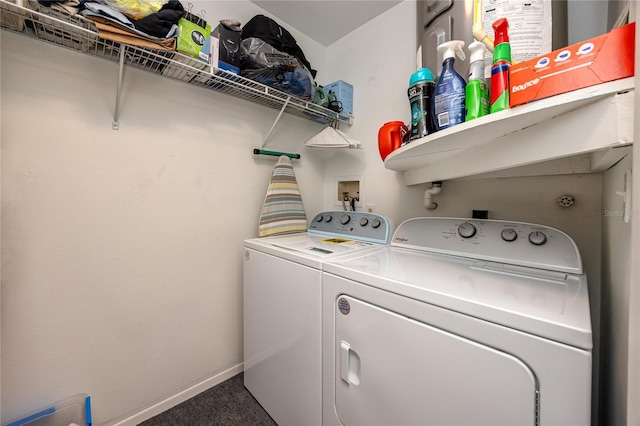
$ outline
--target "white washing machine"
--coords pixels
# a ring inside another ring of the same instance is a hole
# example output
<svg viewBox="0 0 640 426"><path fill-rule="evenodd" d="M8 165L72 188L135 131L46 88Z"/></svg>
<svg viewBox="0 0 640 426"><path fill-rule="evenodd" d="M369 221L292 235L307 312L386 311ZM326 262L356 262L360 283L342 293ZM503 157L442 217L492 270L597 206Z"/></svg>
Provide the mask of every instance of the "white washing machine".
<svg viewBox="0 0 640 426"><path fill-rule="evenodd" d="M371 251L389 242L391 231L389 221L381 215L359 212L332 211L319 214L310 222L307 233L244 240L244 385L279 425L320 425L322 412L321 333L322 267L327 260Z"/></svg>
<svg viewBox="0 0 640 426"><path fill-rule="evenodd" d="M324 267L323 292L323 425L590 425L592 338L587 283L577 246L568 235L549 227L516 222L446 218L417 218L403 222L396 231L389 246L348 259L329 261Z"/></svg>

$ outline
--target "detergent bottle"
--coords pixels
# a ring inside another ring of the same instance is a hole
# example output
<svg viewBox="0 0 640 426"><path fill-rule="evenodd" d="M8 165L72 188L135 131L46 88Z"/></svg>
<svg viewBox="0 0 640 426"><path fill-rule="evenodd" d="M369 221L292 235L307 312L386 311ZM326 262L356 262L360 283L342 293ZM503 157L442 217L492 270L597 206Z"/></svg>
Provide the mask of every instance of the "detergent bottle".
<svg viewBox="0 0 640 426"><path fill-rule="evenodd" d="M501 111L509 108L509 70L511 63L511 49L508 34L508 22L506 18L500 18L492 24L494 31L494 45L493 64L491 70L490 113Z"/></svg>
<svg viewBox="0 0 640 426"><path fill-rule="evenodd" d="M465 93L466 83L465 79L456 72L454 65L456 55L463 61L466 57L462 49L466 42L459 40L455 40L443 43L438 46L438 51L444 53L443 69L435 88L434 97L434 117L437 130L442 130L465 121Z"/></svg>
<svg viewBox="0 0 640 426"><path fill-rule="evenodd" d="M466 112L465 121L469 121L476 118L489 114L490 101L488 88L484 78L484 62L486 47L482 42L476 41L469 45L470 57L470 70L469 79L466 88L465 105L466 103Z"/></svg>
<svg viewBox="0 0 640 426"><path fill-rule="evenodd" d="M432 106L435 84L432 73L428 68L421 68L411 75L409 83L408 95L411 111L411 118L410 141L424 137L435 132L436 129L432 113Z"/></svg>

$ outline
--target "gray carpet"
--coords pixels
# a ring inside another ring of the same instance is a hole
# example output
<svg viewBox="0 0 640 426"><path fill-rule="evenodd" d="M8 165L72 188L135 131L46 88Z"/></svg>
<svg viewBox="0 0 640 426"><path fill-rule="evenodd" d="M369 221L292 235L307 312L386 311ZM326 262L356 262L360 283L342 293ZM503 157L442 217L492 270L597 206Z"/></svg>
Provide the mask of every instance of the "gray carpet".
<svg viewBox="0 0 640 426"><path fill-rule="evenodd" d="M276 426L276 424L246 389L243 384L243 372L220 384L140 424L140 426L242 426L246 425L257 426Z"/></svg>

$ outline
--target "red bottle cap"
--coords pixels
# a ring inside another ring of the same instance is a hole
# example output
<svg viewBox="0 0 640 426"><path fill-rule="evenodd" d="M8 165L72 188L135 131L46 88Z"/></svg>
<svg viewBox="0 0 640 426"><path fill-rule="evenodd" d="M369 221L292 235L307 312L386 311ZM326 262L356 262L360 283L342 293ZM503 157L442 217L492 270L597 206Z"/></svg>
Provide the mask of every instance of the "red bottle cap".
<svg viewBox="0 0 640 426"><path fill-rule="evenodd" d="M506 18L500 18L493 23L492 26L494 30L494 47L501 43L509 42L508 29L508 22Z"/></svg>

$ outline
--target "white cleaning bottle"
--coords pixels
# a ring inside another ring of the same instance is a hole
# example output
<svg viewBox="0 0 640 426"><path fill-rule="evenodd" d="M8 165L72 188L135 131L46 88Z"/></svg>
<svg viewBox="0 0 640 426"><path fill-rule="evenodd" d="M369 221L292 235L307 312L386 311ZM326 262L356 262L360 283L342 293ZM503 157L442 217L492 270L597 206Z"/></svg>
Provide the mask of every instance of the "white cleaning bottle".
<svg viewBox="0 0 640 426"><path fill-rule="evenodd" d="M434 116L437 129L442 130L465 121L465 93L466 83L465 79L456 72L454 65L456 55L463 61L466 57L462 49L466 42L459 40L453 40L443 43L438 46L438 51L444 53L443 69L435 88L434 95Z"/></svg>

